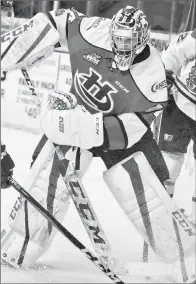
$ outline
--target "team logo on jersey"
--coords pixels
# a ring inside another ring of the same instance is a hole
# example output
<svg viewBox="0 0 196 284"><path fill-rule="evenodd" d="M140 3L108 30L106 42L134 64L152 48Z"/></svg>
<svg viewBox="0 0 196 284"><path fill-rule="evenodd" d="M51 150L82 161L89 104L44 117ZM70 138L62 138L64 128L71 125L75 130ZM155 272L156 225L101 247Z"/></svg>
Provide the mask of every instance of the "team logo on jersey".
<svg viewBox="0 0 196 284"><path fill-rule="evenodd" d="M77 69L75 76L74 77L74 82L75 88L78 94L87 105L96 110L105 113L109 113L113 108L113 101L111 97L112 92L113 93L117 93L118 92L116 88L115 88L107 81L102 80L102 76L96 71L92 68L90 66L89 70L89 74L83 73L79 73Z"/></svg>
<svg viewBox="0 0 196 284"><path fill-rule="evenodd" d="M156 92L166 87L167 87L167 83L166 80L161 81L163 82L153 84L151 88L152 92Z"/></svg>
<svg viewBox="0 0 196 284"><path fill-rule="evenodd" d="M85 54L81 57L94 65L98 65L99 64L101 60L101 56L99 55L95 52L94 53L86 54Z"/></svg>
<svg viewBox="0 0 196 284"><path fill-rule="evenodd" d="M192 92L190 93L194 93L195 96L196 94L196 62L194 67L193 65L192 69L191 67L191 72L189 74L189 78L185 81L187 81L187 85L188 89Z"/></svg>

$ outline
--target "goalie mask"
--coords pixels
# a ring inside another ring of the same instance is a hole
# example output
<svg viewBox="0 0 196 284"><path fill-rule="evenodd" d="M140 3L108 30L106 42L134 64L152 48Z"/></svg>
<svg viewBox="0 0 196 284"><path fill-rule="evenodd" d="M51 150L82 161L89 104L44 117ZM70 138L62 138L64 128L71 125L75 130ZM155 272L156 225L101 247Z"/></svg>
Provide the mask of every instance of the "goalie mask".
<svg viewBox="0 0 196 284"><path fill-rule="evenodd" d="M142 11L131 6L128 6L119 10L117 14L113 16L112 21L110 28L110 34L111 44L113 51L115 55L115 60L119 69L122 71L128 70L132 64L134 59L138 54L142 52L149 40L150 34L150 26L145 15Z"/></svg>

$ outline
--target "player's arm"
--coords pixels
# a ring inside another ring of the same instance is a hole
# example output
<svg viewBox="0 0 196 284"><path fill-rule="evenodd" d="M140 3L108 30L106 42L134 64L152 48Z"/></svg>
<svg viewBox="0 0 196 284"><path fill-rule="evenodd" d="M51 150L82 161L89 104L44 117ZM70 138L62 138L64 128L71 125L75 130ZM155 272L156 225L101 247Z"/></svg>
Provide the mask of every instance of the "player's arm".
<svg viewBox="0 0 196 284"><path fill-rule="evenodd" d="M195 58L195 50L190 48L191 46L195 46L196 42L196 38L195 33L196 35L196 28L194 31L190 32L181 33L175 40L170 43L166 50L163 51L162 55L162 59L165 66L165 69L168 70L172 71L175 75L179 75L181 68L187 61L188 60Z"/></svg>
<svg viewBox="0 0 196 284"><path fill-rule="evenodd" d="M6 146L1 144L1 188L3 188L4 189L9 187L10 185L9 180L8 182L8 178L10 175L11 177L13 173L14 163L11 157L7 152L6 150Z"/></svg>

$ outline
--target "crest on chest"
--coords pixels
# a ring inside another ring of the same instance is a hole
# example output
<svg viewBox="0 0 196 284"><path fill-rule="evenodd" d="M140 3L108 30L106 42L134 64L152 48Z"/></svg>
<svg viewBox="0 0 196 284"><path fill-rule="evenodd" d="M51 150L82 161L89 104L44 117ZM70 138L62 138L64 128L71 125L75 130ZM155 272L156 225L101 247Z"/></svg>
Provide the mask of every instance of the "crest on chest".
<svg viewBox="0 0 196 284"><path fill-rule="evenodd" d="M118 92L118 91L109 81L104 79L102 75L97 71L96 71L91 67L89 67L89 72L87 73L82 72L81 74L77 68L77 70L74 76L74 86L78 96L89 106L93 109L105 113L109 113L112 111L114 103L112 98L112 94L114 94Z"/></svg>

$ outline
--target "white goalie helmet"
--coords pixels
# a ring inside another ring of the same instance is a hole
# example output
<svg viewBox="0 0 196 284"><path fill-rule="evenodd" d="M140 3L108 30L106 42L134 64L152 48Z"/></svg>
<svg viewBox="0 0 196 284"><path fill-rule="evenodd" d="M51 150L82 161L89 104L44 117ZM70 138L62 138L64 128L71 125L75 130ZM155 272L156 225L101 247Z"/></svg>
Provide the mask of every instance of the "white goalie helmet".
<svg viewBox="0 0 196 284"><path fill-rule="evenodd" d="M125 71L129 69L134 59L138 54L142 52L149 40L150 36L150 25L147 20L146 15L139 9L135 8L131 6L127 6L121 9L113 16L110 28L110 36L111 44L113 51L115 55L115 60L118 66L121 71Z"/></svg>

